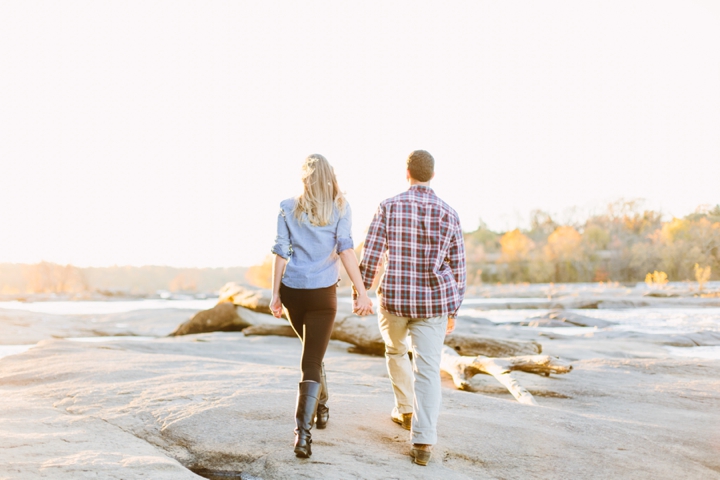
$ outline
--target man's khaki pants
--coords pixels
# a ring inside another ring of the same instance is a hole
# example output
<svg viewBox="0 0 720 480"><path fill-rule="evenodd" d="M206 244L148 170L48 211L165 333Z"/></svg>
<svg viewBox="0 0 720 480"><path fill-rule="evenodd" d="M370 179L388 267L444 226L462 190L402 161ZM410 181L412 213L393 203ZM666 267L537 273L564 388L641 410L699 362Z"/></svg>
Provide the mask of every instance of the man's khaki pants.
<svg viewBox="0 0 720 480"><path fill-rule="evenodd" d="M379 307L378 311L380 331L386 346L386 361L395 396L395 410L392 414L413 413L412 426L412 443L434 445L437 441L437 421L440 411L441 397L440 360L448 318L444 316L416 319L396 316ZM413 359L411 364L408 354L407 334L411 337Z"/></svg>

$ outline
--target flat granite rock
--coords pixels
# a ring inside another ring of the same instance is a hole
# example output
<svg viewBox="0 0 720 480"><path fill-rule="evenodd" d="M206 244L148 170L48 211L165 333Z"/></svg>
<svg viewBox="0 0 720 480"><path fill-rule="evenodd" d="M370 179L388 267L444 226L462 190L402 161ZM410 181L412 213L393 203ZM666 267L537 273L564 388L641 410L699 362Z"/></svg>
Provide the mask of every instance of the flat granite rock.
<svg viewBox="0 0 720 480"><path fill-rule="evenodd" d="M52 337L58 338L104 336L164 336L170 334L178 325L192 317L198 310L166 308L168 309L144 309L125 312L106 314L72 315L58 315L7 309L0 309L0 344L33 344Z"/></svg>
<svg viewBox="0 0 720 480"><path fill-rule="evenodd" d="M384 358L346 353L347 344L331 341L326 360L330 397L330 421L326 430L313 431L313 457L303 461L293 455L293 409L299 377L300 345L297 339L278 337L246 337L240 333L213 333L135 342L120 338L102 343L49 340L22 354L0 359L0 479L50 478L59 480L84 478L167 479L201 478L189 470L223 472L263 479L308 478L526 479L537 478L720 479L717 427L720 421L720 361L659 358L644 359L598 358L577 361L571 374L559 377L519 374L520 381L532 391L544 392L535 408L520 404L505 393L483 395L453 390L447 377L443 379L443 401L434 456L427 468L410 463L408 433L390 420L393 398ZM592 342L594 349L618 348L614 341L574 338L578 349L589 351L581 342Z"/></svg>

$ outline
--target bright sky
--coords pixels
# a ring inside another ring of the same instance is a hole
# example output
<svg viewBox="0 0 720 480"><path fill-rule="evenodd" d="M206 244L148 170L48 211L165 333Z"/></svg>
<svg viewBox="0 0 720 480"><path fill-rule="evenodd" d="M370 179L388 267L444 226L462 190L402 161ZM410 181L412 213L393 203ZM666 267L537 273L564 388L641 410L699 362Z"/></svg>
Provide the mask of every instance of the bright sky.
<svg viewBox="0 0 720 480"><path fill-rule="evenodd" d="M435 191L458 210L465 230L475 230L480 218L497 231L526 224L532 209L544 209L562 216L569 208L594 209L620 197L647 199L647 205L673 215L685 215L701 204L720 204L720 1L689 1L401 1L67 1L59 2L21 0L0 2L0 262L52 261L83 266L161 264L179 266L228 266L257 264L272 246L278 203L300 191L299 168L307 154L318 152L329 158L353 207L355 240L359 243L379 201L404 190L404 160L411 150L424 147L436 157Z"/></svg>

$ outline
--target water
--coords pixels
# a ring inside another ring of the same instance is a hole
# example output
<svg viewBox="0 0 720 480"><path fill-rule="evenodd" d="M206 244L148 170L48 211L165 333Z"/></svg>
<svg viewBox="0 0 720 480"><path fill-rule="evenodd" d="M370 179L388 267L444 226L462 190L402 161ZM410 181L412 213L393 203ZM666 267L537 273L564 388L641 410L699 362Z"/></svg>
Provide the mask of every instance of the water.
<svg viewBox="0 0 720 480"><path fill-rule="evenodd" d="M33 347L35 345L0 345L0 358L7 356L23 353Z"/></svg>
<svg viewBox="0 0 720 480"><path fill-rule="evenodd" d="M670 354L676 356L689 358L710 359L720 359L720 346L700 346L689 348L677 347L666 347Z"/></svg>
<svg viewBox="0 0 720 480"><path fill-rule="evenodd" d="M720 308L712 307L653 308L647 307L638 308L608 309L597 310L585 309L568 311L586 316L618 323L605 329L611 331L627 331L656 334L679 334L703 331L720 332ZM211 308L216 304L217 298L203 299L169 300L159 299L107 301L57 301L26 303L14 301L0 302L0 309L11 309L31 312L62 315L105 314L121 313L135 310L176 308L181 309L202 310ZM523 321L529 318L543 315L551 311L546 309L498 309L480 310L472 307L497 305L544 300L540 298L467 298L458 315L486 318L498 324ZM720 347L694 347L668 350L674 355L683 356L699 355L703 358L720 358ZM584 335L597 329L588 327L542 328L538 331L550 331L566 335ZM105 341L123 339L130 341L148 341L153 337L88 337L71 339L77 341ZM29 349L33 345L0 345L0 357L21 353ZM350 301L341 296L340 301Z"/></svg>
<svg viewBox="0 0 720 480"><path fill-rule="evenodd" d="M618 324L605 329L612 331L628 331L657 334L677 334L697 332L703 330L720 331L720 308L713 307L693 308L664 308L638 307L640 308L606 309L599 310L587 309L571 309L566 311L589 317L612 321ZM479 310L471 308L460 308L459 315L488 319L498 324L523 321L529 318L545 315L551 311L547 309L525 309L509 310L505 309L491 310ZM574 330L574 327L558 328L557 332L578 333L586 333L591 330L587 327L577 327L581 330Z"/></svg>
<svg viewBox="0 0 720 480"><path fill-rule="evenodd" d="M217 304L217 298L204 299L170 300L159 299L102 301L62 301L30 302L8 301L0 302L0 309L20 310L29 312L62 315L90 315L122 313L136 310L157 309L178 309L203 310L211 308ZM67 340L86 342L124 341L149 341L155 337L127 336L122 337L116 336L107 337L90 337L68 338ZM29 345L0 345L0 358L11 355L23 353L33 347L34 343ZM124 324L117 324L119 328Z"/></svg>
<svg viewBox="0 0 720 480"><path fill-rule="evenodd" d="M103 301L63 301L29 302L10 301L0 302L0 309L9 309L40 313L64 315L108 314L128 312L133 310L156 309L180 309L203 310L211 308L217 304L217 297L207 299L171 300L158 299Z"/></svg>
<svg viewBox="0 0 720 480"><path fill-rule="evenodd" d="M693 308L686 307L676 308L657 308L642 307L638 308L608 309L597 310L589 309L567 310L582 315L612 321L619 324L608 328L611 330L669 334L694 332L704 330L720 331L720 308L713 307ZM54 301L29 303L14 301L0 302L0 309L10 309L31 312L62 315L109 314L149 309L178 309L203 310L211 308L216 305L217 299L166 300L160 299L109 301ZM459 315L486 318L496 323L517 322L548 313L548 309L501 309L479 310L471 307L544 300L539 298L467 298L460 310ZM570 334L572 326L561 330ZM588 332L587 328L581 328L583 332ZM341 301L350 299L340 297Z"/></svg>
<svg viewBox="0 0 720 480"><path fill-rule="evenodd" d="M619 324L610 328L610 330L623 331L633 331L645 333L667 334L690 333L704 330L715 331L720 331L720 308L713 307L701 308L644 308L626 309L588 310L575 310L575 312L594 318L600 318L618 323Z"/></svg>
<svg viewBox="0 0 720 480"><path fill-rule="evenodd" d="M712 307L659 308L639 307L640 308L606 309L599 310L585 309L566 310L566 311L589 317L611 321L617 323L602 330L606 331L619 331L658 334L684 334L705 331L720 332L720 308ZM546 309L524 309L510 310L506 309L482 310L467 307L465 302L458 314L479 318L485 318L499 324L524 321L531 317L543 316L551 311ZM720 359L720 346L705 346L703 347L668 347L669 354L676 356L711 359ZM536 331L551 332L566 335L583 335L599 329L593 327L537 327Z"/></svg>
<svg viewBox="0 0 720 480"><path fill-rule="evenodd" d="M468 298L464 300L463 305L464 307L473 306L481 306L490 305L507 304L530 303L550 303L551 301L546 297L508 298L504 298Z"/></svg>

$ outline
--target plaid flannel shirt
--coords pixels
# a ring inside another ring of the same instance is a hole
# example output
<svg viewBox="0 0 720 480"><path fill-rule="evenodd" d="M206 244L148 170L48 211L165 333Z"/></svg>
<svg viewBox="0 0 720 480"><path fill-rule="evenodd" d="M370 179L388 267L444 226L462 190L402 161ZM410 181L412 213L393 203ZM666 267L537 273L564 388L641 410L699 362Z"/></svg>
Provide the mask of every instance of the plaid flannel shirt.
<svg viewBox="0 0 720 480"><path fill-rule="evenodd" d="M380 205L366 236L360 268L365 286L369 290L377 273L380 261L384 256L385 272L378 288L382 308L395 315L412 318L427 318L446 315L455 316L463 300L466 286L466 270L463 234L457 213L436 195L430 187L414 185L408 191L384 201Z"/></svg>

